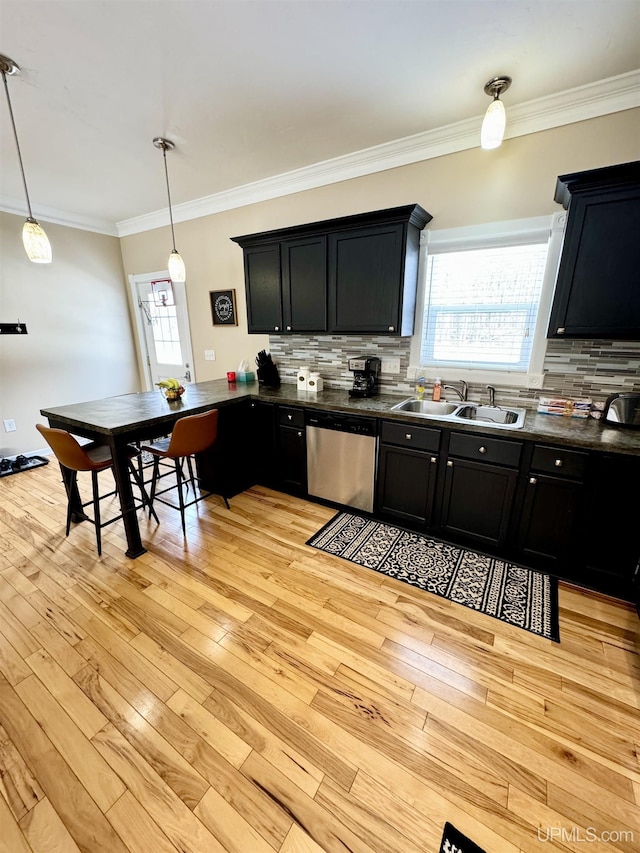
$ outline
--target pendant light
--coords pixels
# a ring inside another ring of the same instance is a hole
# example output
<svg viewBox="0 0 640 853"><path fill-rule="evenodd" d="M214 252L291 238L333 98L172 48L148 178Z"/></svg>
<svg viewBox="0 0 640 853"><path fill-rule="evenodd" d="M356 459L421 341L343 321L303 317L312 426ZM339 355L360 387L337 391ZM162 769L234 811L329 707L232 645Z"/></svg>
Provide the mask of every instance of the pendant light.
<svg viewBox="0 0 640 853"><path fill-rule="evenodd" d="M50 243L44 230L33 216L27 186L25 174L11 102L7 81L7 76L12 76L20 73L20 68L14 61L0 54L0 70L3 80L11 123L16 144L19 162L28 210L28 216L24 224L22 236L24 247L28 257L34 263L50 263L52 259L52 252Z"/></svg>
<svg viewBox="0 0 640 853"><path fill-rule="evenodd" d="M153 141L154 146L162 150L164 159L165 173L166 180L173 249L170 254L168 262L168 270L172 282L177 283L184 283L186 280L186 271L184 262L181 256L176 249L173 218L172 211L166 155L166 151L175 149L174 143L161 137L156 137Z"/></svg>
<svg viewBox="0 0 640 853"><path fill-rule="evenodd" d="M504 106L498 97L510 87L512 80L509 76L499 76L493 78L484 85L484 92L493 97L493 101L488 107L484 117L481 132L481 147L488 150L496 148L501 145L504 135L506 123L506 116Z"/></svg>

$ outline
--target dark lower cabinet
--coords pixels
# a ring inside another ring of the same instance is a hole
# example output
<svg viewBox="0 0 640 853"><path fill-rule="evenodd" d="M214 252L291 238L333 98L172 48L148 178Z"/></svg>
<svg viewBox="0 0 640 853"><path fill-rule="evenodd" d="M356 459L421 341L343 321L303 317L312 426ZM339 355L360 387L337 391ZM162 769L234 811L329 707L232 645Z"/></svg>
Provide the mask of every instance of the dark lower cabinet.
<svg viewBox="0 0 640 853"><path fill-rule="evenodd" d="M306 494L307 490L306 441L303 409L280 406L278 411L277 444L277 481L280 488L284 491L296 494Z"/></svg>
<svg viewBox="0 0 640 853"><path fill-rule="evenodd" d="M623 456L611 454L599 454L595 456L593 481L589 491L580 535L584 548L583 566L575 581L603 592L640 604L640 590L637 573L640 559L639 498L640 459L636 456Z"/></svg>
<svg viewBox="0 0 640 853"><path fill-rule="evenodd" d="M584 497L584 483L541 474L531 474L524 486L524 499L518 529L516 545L517 556L531 566L554 571L568 578L578 573L576 565L579 560L579 545L576 534Z"/></svg>
<svg viewBox="0 0 640 853"><path fill-rule="evenodd" d="M437 466L437 456L420 451L389 445L381 445L379 453L378 490L377 511L384 516L389 516L405 524L430 527L434 500Z"/></svg>
<svg viewBox="0 0 640 853"><path fill-rule="evenodd" d="M276 453L276 404L254 400L249 404L250 427L251 433L250 456L253 473L252 482L269 487L275 487L278 477Z"/></svg>
<svg viewBox="0 0 640 853"><path fill-rule="evenodd" d="M198 475L202 478L203 484L217 494L232 497L253 485L254 471L251 456L246 450L251 447L252 436L249 400L244 400L219 408L217 440L210 450L198 455L197 460Z"/></svg>
<svg viewBox="0 0 640 853"><path fill-rule="evenodd" d="M506 543L518 473L515 469L465 459L449 458L446 464L439 534L445 537L449 536L456 541L462 540L481 547L503 549Z"/></svg>
<svg viewBox="0 0 640 853"><path fill-rule="evenodd" d="M383 421L381 425L376 494L376 511L380 515L408 525L422 528L431 526L436 487L438 454L442 436L442 430L394 421Z"/></svg>

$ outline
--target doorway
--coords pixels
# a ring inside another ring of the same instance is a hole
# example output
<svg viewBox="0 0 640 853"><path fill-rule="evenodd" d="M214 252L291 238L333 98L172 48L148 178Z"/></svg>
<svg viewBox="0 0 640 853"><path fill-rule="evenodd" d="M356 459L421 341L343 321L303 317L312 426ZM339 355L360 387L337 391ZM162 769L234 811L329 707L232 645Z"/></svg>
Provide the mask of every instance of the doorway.
<svg viewBox="0 0 640 853"><path fill-rule="evenodd" d="M136 313L136 332L144 366L144 377L146 390L153 390L156 383L163 379L174 377L185 385L195 381L185 284L171 282L167 272L162 272L129 276Z"/></svg>

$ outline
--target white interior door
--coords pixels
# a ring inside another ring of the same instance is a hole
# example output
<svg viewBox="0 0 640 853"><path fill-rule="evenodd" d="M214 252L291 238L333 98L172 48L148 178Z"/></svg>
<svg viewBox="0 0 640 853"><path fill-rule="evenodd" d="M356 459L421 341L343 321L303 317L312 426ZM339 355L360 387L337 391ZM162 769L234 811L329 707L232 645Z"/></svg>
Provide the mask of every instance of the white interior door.
<svg viewBox="0 0 640 853"><path fill-rule="evenodd" d="M155 273L146 275L130 277L135 302L137 306L137 326L139 342L146 365L146 379L148 388L152 389L158 381L172 377L185 384L195 381L189 327L185 285L171 282L167 273Z"/></svg>

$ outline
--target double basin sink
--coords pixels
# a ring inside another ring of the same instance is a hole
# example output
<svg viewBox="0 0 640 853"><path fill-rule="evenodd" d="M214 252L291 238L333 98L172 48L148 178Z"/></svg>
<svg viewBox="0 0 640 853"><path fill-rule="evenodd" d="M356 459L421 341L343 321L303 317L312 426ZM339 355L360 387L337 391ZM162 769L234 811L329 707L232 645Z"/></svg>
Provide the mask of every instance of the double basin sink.
<svg viewBox="0 0 640 853"><path fill-rule="evenodd" d="M390 411L401 412L428 419L441 420L452 422L470 421L493 428L508 429L518 429L524 427L525 409L508 407L483 405L464 401L455 403L443 401L437 402L412 398L403 401L392 407Z"/></svg>

